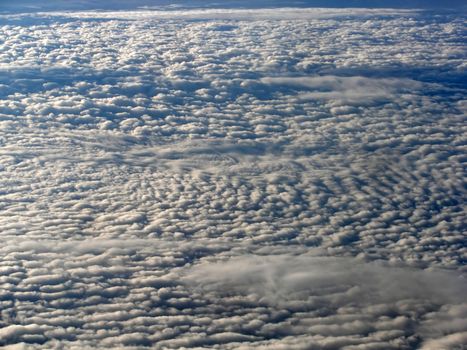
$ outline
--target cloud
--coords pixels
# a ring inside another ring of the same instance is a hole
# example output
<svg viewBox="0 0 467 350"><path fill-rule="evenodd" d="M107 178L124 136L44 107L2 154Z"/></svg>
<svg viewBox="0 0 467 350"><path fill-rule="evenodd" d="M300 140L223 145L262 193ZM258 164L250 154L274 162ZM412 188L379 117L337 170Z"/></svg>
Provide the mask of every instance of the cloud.
<svg viewBox="0 0 467 350"><path fill-rule="evenodd" d="M318 77L297 78L283 77L276 77L262 78L261 81L266 84L276 86L287 86L293 88L299 88L315 91L302 93L297 97L302 100L336 100L349 105L372 105L390 101L400 94L408 93L419 90L424 86L421 83L410 79L396 79L392 78L380 79L370 78L355 76L351 77L329 76L322 76Z"/></svg>
<svg viewBox="0 0 467 350"><path fill-rule="evenodd" d="M266 7L297 7L302 8L311 7L324 8L322 7L343 8L415 8L460 9L465 8L464 3L458 0L449 0L441 4L436 1L430 1L412 0L408 1L394 0L382 0L376 1L356 0L352 1L332 0L306 0L292 3L281 0L263 0L247 1L243 0L223 1L207 5L204 1L180 1L174 4L169 1L159 0L136 0L131 2L119 0L109 1L102 0L98 1L77 0L69 1L60 0L40 1L21 0L13 4L4 4L3 8L10 11L32 11L45 10L52 11L57 9L66 10L110 10L114 9L123 10L133 10L141 8L146 8L161 10L174 10L188 8L205 8L209 6L221 8L247 8L252 9Z"/></svg>
<svg viewBox="0 0 467 350"><path fill-rule="evenodd" d="M195 266L187 272L186 280L191 284L204 289L228 293L234 290L239 292L258 293L271 299L272 302L286 302L295 299L300 300L314 296L326 298L330 294L342 294L342 302L366 306L375 304L386 303L415 298L443 304L463 301L461 296L467 285L463 277L455 272L438 270L420 270L412 268L389 266L379 263L367 263L346 258L336 258L313 256L292 256L288 255L258 256L251 255L236 257L226 261L208 262Z"/></svg>
<svg viewBox="0 0 467 350"><path fill-rule="evenodd" d="M454 349L458 348L461 349L465 344L467 340L467 332L462 332L458 333L452 334L434 340L430 340L423 344L421 349L425 350L436 349Z"/></svg>
<svg viewBox="0 0 467 350"><path fill-rule="evenodd" d="M464 21L456 13L393 9L213 8L199 7L141 8L134 11L83 11L97 2L82 2L75 12L52 7L0 14L0 150L0 224L3 230L0 251L0 346L29 349L159 348L164 349L219 347L226 349L399 349L454 347L461 343L466 329L464 267L464 129L465 97L462 40Z"/></svg>
<svg viewBox="0 0 467 350"><path fill-rule="evenodd" d="M424 349L445 348L462 344L465 324L461 319L464 307L462 303L467 286L464 275L448 270L423 270L377 262L369 263L354 259L304 255L243 255L224 260L206 261L193 267L185 272L184 281L199 293L210 298L212 304L222 305L234 295L243 296L260 304L288 310L286 321L275 325L261 323L257 335L269 329L270 334L292 335L305 333L322 335L327 341L319 340L315 346L320 349L337 348L383 348L389 346L388 339L395 339L404 334L413 333L412 337L425 338ZM408 311L426 315L416 320L406 316ZM360 338L356 343L350 335L367 334L367 339ZM429 310L436 310L440 305L450 305L446 310L430 313ZM406 347L410 346L407 339L398 345ZM456 332L442 337L443 332ZM392 316L382 318L383 313ZM430 321L420 321L426 318Z"/></svg>
<svg viewBox="0 0 467 350"><path fill-rule="evenodd" d="M43 328L37 325L30 324L25 326L17 325L13 325L5 327L0 329L0 344L4 345L12 341L20 341L25 339L29 339L35 342L39 342L44 340L43 334Z"/></svg>

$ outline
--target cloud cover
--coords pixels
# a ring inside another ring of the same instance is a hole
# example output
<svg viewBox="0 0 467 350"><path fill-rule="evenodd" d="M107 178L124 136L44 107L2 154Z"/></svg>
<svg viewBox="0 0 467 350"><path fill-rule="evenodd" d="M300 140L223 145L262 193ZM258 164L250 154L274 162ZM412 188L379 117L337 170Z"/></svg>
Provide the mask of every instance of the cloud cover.
<svg viewBox="0 0 467 350"><path fill-rule="evenodd" d="M0 249L0 345L9 348L109 348L336 349L424 349L455 348L464 342L466 329L465 280L465 85L464 25L461 16L400 10L269 9L265 10L208 9L161 11L162 10L61 12L13 15L2 14L0 32L0 221L4 243Z"/></svg>

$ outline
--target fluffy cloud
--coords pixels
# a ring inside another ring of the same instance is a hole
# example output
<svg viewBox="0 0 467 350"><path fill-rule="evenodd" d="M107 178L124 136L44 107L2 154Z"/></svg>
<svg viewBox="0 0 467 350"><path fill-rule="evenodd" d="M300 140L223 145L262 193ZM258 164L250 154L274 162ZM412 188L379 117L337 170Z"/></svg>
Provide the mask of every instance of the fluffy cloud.
<svg viewBox="0 0 467 350"><path fill-rule="evenodd" d="M3 244L0 248L0 346L13 349L159 348L286 349L452 349L466 341L464 219L465 57L462 47L463 19L450 13L432 14L415 10L335 9L160 9L127 11L99 11L2 14L0 22L0 216Z"/></svg>

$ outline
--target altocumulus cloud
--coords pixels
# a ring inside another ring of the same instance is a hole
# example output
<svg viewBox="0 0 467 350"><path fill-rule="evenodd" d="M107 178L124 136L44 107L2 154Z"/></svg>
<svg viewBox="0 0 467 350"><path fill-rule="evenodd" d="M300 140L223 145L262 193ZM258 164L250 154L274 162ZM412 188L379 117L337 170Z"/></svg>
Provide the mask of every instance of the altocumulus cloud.
<svg viewBox="0 0 467 350"><path fill-rule="evenodd" d="M72 11L4 13L0 14L0 224L3 244L0 248L0 346L7 349L182 348L261 349L455 349L465 344L467 325L465 270L465 116L466 112L464 22L460 14L394 9L216 9L159 7L125 11Z"/></svg>

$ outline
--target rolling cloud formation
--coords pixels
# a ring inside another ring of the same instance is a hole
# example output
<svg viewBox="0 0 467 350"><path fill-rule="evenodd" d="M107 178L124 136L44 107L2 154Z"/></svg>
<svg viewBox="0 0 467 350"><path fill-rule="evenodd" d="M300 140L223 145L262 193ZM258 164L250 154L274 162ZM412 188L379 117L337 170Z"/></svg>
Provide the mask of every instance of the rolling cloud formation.
<svg viewBox="0 0 467 350"><path fill-rule="evenodd" d="M0 13L0 228L0 346L6 349L206 349L461 349L467 338L465 210L466 80L465 29L463 15L399 9L145 9L130 11Z"/></svg>

